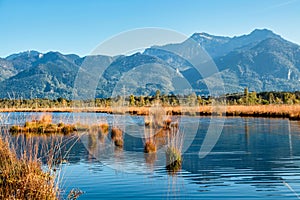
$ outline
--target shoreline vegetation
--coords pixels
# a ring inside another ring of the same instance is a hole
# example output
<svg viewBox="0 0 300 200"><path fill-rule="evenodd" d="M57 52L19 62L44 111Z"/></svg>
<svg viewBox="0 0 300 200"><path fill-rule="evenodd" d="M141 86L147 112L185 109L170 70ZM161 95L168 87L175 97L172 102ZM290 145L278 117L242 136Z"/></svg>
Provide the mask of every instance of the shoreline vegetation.
<svg viewBox="0 0 300 200"><path fill-rule="evenodd" d="M1 160L0 165L0 199L40 199L59 200L58 196L59 190L55 182L55 178L53 174L48 170L43 170L41 161L39 159L36 155L33 155L36 149L32 149L30 154L23 153L21 157L18 157L16 152L14 152L8 141L5 141L0 135L0 156Z"/></svg>
<svg viewBox="0 0 300 200"><path fill-rule="evenodd" d="M300 105L286 105L281 105L221 105L187 106L167 106L163 107L166 112L175 115L198 116L223 116L232 117L236 116L245 117L255 117L278 118L287 118L291 120L300 120ZM113 108L115 107L91 107L75 108L69 107L47 108L0 108L0 112L61 112L93 112L98 113L119 114L142 115L149 115L149 111L151 108L151 106L136 107L128 106Z"/></svg>
<svg viewBox="0 0 300 200"><path fill-rule="evenodd" d="M37 119L34 118L30 121L26 121L24 125L15 125L11 127L8 132L18 137L24 135L24 141L21 146L17 146L18 148L14 149L15 145L9 141L12 138L8 137L6 142L2 136L0 136L0 156L2 160L0 164L0 198L13 199L60 199L60 188L58 188L57 180L55 175L58 165L64 162L63 156L58 158L62 161L57 162L56 153L57 145L51 142L51 151L47 148L44 149L49 156L45 156L46 161L42 162L44 155L41 148L41 145L30 137L27 138L26 134L35 134L39 135L48 134L67 134L79 131L87 131L90 138L99 137L110 137L112 142L116 148L113 150L117 151L122 150L125 143L123 131L115 125L109 127L108 123L88 124L64 124L62 121L55 125L52 120L52 114L46 112ZM152 141L152 146L150 151L145 152L145 160L148 154L156 160L156 150L158 145L167 145L166 155L166 169L170 175L174 175L181 169L182 161L182 155L183 133L180 133L179 126L177 121L173 121L169 114L165 119L165 110L161 106L157 105L150 112L151 120L144 124L150 132L149 141ZM81 190L71 190L67 199L75 199L83 193Z"/></svg>
<svg viewBox="0 0 300 200"><path fill-rule="evenodd" d="M39 120L35 119L25 122L24 126L15 125L11 126L2 125L0 128L1 133L0 136L0 199L42 199L57 200L62 199L62 194L69 194L66 199L71 200L78 199L76 198L84 193L79 189L71 189L69 193L65 193L59 186L60 182L60 170L63 164L67 162L65 158L70 149L63 151L67 145L62 143L62 137L49 137L50 139L46 142L42 136L46 135L53 136L56 134L70 134L76 131L74 125L60 123L56 124L52 123L52 114L43 114ZM101 124L96 127L102 131L106 131L107 127Z"/></svg>
<svg viewBox="0 0 300 200"><path fill-rule="evenodd" d="M263 92L257 93L253 91L250 93L246 87L243 92L223 95L217 97L196 95L196 93L192 93L187 95L170 95L162 94L158 89L154 96L119 96L112 98L99 98L87 100L70 100L62 98L54 99L5 99L0 99L0 112L85 112L108 113L119 114L142 115L148 115L152 107L158 104L163 108L166 113L174 115L203 116L230 116L253 117L286 118L293 120L300 120L300 92Z"/></svg>

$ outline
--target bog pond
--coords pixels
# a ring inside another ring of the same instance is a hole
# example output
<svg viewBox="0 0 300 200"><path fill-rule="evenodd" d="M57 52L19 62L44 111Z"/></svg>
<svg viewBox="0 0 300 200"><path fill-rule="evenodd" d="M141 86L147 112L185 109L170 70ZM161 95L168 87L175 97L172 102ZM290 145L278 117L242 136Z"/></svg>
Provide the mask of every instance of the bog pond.
<svg viewBox="0 0 300 200"><path fill-rule="evenodd" d="M300 199L300 122L283 119L251 118L230 117L226 118L194 117L182 116L178 119L182 134L182 162L181 169L170 172L166 167L166 156L164 147L159 148L155 154L147 154L143 152L145 139L144 138L147 129L144 125L144 116L115 115L99 113L52 113L53 121L57 123L61 121L71 123L79 121L83 123L94 123L105 122L111 126L117 126L124 131L124 144L123 148L117 148L111 143L110 139L85 132L62 135L38 136L11 136L17 145L27 140L38 140L42 148L43 144L49 144L54 140L61 144L53 149L59 151L64 162L57 168L59 186L64 199L72 188L77 188L84 192L78 199L215 199ZM41 113L1 113L2 127L8 127L15 124L23 124L34 115L41 115Z"/></svg>

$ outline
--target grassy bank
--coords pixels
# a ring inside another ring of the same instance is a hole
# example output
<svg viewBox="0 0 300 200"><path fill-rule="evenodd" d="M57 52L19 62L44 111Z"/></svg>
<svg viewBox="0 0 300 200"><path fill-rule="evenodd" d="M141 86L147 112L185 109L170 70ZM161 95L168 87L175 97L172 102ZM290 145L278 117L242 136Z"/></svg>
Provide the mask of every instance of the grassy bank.
<svg viewBox="0 0 300 200"><path fill-rule="evenodd" d="M226 116L234 116L255 117L261 117L280 118L287 118L293 120L300 120L300 105L254 105L252 106L226 106Z"/></svg>
<svg viewBox="0 0 300 200"><path fill-rule="evenodd" d="M213 115L220 116L237 116L260 117L283 118L288 118L292 120L300 120L300 105L279 105L250 105L249 106L243 105L212 106L210 105L196 107L178 106L165 106L164 108L167 113L171 113L174 115L181 115L204 116L209 116ZM121 114L142 115L149 115L150 106L138 107L126 107L119 107L116 109L112 107L90 107L71 109L73 108L48 108L28 109L16 108L4 109L0 109L0 112L88 112L111 113Z"/></svg>

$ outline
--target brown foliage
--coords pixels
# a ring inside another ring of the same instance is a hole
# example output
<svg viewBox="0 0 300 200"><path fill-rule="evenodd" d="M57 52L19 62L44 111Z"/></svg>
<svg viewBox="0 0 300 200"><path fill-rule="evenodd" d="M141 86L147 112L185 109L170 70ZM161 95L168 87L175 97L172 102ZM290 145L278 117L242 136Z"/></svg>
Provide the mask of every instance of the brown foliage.
<svg viewBox="0 0 300 200"><path fill-rule="evenodd" d="M146 142L144 148L144 152L147 153L152 153L156 152L156 147L155 143L149 140L149 141Z"/></svg>
<svg viewBox="0 0 300 200"><path fill-rule="evenodd" d="M0 137L0 160L1 158L0 167L0 199L47 199L52 200L57 199L57 188L55 187L54 178L48 173L43 171L41 167L41 163L35 159L31 159L25 156L25 155L19 159L10 149L7 142L4 142Z"/></svg>

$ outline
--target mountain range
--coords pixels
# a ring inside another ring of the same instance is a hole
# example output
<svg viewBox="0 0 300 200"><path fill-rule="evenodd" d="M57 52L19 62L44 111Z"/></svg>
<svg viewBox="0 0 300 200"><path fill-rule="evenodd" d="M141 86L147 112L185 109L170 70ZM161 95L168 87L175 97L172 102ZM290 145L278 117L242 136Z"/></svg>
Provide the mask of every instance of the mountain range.
<svg viewBox="0 0 300 200"><path fill-rule="evenodd" d="M101 55L92 55L83 57L73 54L64 55L58 52L41 53L36 51L28 51L11 55L5 58L0 58L0 98L48 98L53 99L61 97L69 99L87 93L89 89L94 90L93 97L109 97L113 95L118 95L125 90L127 94L142 95L153 95L157 89L167 94L172 93L181 93L187 88L192 88L199 94L210 94L208 84L219 85L221 76L224 86L224 93L242 92L244 88L248 87L250 91L295 91L300 89L300 46L286 40L280 36L267 29L256 29L249 34L232 37L215 36L205 33L195 33L182 43L151 47L146 49L141 53L137 53L127 56L121 55L113 57ZM195 67L195 62L204 67L212 61L218 70L210 74L201 74ZM202 51L197 57L198 61L192 59L200 45ZM78 78L78 73L83 76Z"/></svg>

